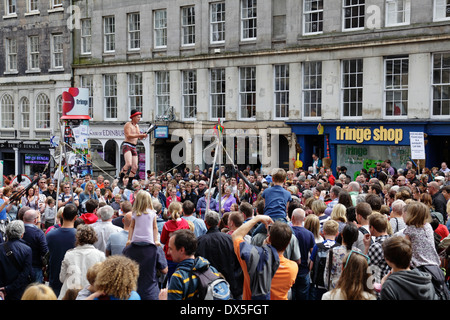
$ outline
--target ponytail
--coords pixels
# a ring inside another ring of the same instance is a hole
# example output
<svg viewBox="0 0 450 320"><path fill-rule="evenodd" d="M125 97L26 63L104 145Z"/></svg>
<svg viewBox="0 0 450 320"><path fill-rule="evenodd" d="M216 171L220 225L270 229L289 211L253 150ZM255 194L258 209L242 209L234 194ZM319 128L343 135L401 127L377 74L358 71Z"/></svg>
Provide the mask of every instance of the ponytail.
<svg viewBox="0 0 450 320"><path fill-rule="evenodd" d="M169 206L168 209L170 216L171 220L175 220L174 221L180 218L181 216L182 211L182 207L181 203L177 201L173 201Z"/></svg>

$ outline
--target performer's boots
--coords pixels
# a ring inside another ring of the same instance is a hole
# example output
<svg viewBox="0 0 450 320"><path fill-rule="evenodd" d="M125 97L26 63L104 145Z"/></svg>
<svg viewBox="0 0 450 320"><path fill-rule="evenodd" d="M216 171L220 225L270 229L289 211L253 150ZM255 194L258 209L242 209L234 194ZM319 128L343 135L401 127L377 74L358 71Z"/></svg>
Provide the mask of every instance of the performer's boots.
<svg viewBox="0 0 450 320"><path fill-rule="evenodd" d="M125 174L124 172L120 172L119 180L118 181L118 185L119 187L123 187L123 179L125 175Z"/></svg>
<svg viewBox="0 0 450 320"><path fill-rule="evenodd" d="M128 183L126 187L126 189L127 189L134 192L135 190L132 185L133 179L135 177L129 177Z"/></svg>

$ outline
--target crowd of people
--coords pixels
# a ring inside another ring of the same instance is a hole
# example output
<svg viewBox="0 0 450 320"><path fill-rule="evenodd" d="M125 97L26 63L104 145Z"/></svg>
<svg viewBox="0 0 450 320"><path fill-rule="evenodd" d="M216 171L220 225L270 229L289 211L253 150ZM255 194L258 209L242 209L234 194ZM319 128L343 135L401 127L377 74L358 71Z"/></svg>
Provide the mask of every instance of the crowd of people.
<svg viewBox="0 0 450 320"><path fill-rule="evenodd" d="M450 243L448 214L450 206L450 170L444 161L439 168L417 170L409 160L403 168L394 168L387 160L368 170L362 169L357 176L350 177L343 166L335 168L336 175L318 161L306 171L299 167L289 172L275 167L267 176L249 167L239 172L236 166L227 172L223 166L213 173L211 169L189 168L160 175L148 171L146 178L129 181L125 174L121 183L112 178L86 176L69 182L59 182L51 176L40 175L37 185L25 189L21 198L14 197L24 186L11 183L9 178L0 190L0 299L7 300L177 300L202 299L200 276L192 277L193 270L209 270L216 276L225 280L229 287L229 300L427 300L448 299L448 258Z"/></svg>

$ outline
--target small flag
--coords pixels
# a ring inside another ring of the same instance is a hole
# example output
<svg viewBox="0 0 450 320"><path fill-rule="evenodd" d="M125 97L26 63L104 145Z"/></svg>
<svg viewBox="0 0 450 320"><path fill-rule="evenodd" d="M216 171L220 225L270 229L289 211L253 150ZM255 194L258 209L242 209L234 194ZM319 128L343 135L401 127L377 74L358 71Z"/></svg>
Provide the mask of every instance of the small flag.
<svg viewBox="0 0 450 320"><path fill-rule="evenodd" d="M224 128L221 124L221 122L219 118L218 123L214 128L214 130L218 137L220 138L223 133Z"/></svg>

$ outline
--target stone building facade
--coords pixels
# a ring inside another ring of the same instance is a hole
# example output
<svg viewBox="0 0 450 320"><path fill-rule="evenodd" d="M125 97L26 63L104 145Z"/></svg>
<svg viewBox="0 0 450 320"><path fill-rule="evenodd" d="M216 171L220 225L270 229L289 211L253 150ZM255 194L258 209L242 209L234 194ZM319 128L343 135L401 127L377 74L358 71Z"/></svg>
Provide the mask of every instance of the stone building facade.
<svg viewBox="0 0 450 320"><path fill-rule="evenodd" d="M278 1L236 0L214 1L135 1L118 2L113 1L91 2L79 1L83 19L89 20L90 32L79 31L74 41L75 49L74 78L77 85L88 79L92 82L94 113L94 123L104 126L127 120L130 108L138 103L144 111L144 121L149 122L161 119L164 112L173 107L174 121L158 122L169 127L169 137L180 132L187 134L184 159L191 164L205 165L206 156L202 151L210 142L205 133L221 118L227 133L244 136L245 144L239 145L237 137L227 148L236 162L239 149L249 150L243 162L256 161L255 166L282 166L292 169L297 155L305 167L311 164L311 153L330 158L334 165L355 160L359 166L364 159L347 159L344 146L354 144L356 149L363 145L349 138L339 140L336 134L338 128L381 130L383 125L388 129L402 129L402 140L394 144L388 135L377 140L372 137L363 144L378 157L393 157L399 167L409 154L409 132L418 131L432 133L440 132L426 147L448 143L448 130L443 130L450 116L448 104L448 82L433 77L438 71L448 76L449 39L450 21L446 1L430 0L417 2L408 0L386 1L376 0L304 1L284 0ZM170 163L175 156L166 152L168 143L177 144L179 139L154 139L144 143L153 170L160 168L158 162ZM86 34L90 37L91 51L83 51L83 41L87 41ZM262 138L255 149L252 134ZM439 161L441 156L432 154L429 161ZM114 113L112 118L107 114L112 102ZM262 145L269 147L262 157Z"/></svg>
<svg viewBox="0 0 450 320"><path fill-rule="evenodd" d="M157 122L161 129L156 136L141 142L141 170L165 171L183 161L190 167L207 165L211 158L210 150L203 151L212 142L211 133L219 118L225 128L225 147L233 161L243 165L249 163L264 170L277 166L293 169L297 157L306 169L312 162L311 153L330 159L333 169L339 165L351 166L351 172L389 158L400 168L410 156L410 132L424 132L427 140L425 165L430 166L449 159L450 117L449 42L450 20L449 5L446 0L332 0L195 0L151 1L137 0L121 1L106 0L102 1L72 1L76 21L71 40L73 52L73 85L90 88L92 117L91 126L92 146L101 152L107 161L120 168L120 147L123 140L122 128L132 108L143 109L142 129L148 127L151 122Z"/></svg>
<svg viewBox="0 0 450 320"><path fill-rule="evenodd" d="M72 76L72 40L71 33L67 26L67 21L70 15L66 11L70 4L69 0L50 0L46 1L26 0L8 0L0 2L0 121L0 157L3 161L5 174L24 174L31 175L42 170L51 159L50 138L59 135L59 118L62 104L61 95L64 89L71 86Z"/></svg>

